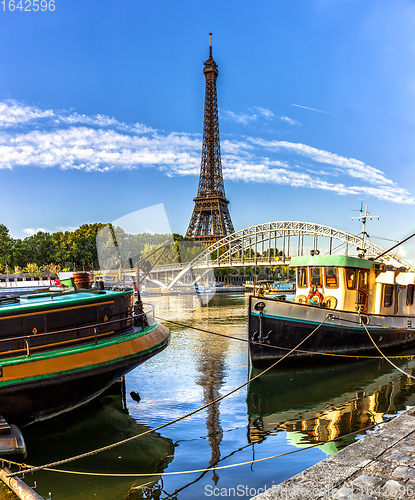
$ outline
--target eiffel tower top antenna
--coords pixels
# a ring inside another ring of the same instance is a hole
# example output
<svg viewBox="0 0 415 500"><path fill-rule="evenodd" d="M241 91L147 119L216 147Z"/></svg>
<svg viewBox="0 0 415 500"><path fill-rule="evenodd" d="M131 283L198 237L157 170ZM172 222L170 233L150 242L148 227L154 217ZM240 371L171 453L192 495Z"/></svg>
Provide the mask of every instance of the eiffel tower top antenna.
<svg viewBox="0 0 415 500"><path fill-rule="evenodd" d="M185 236L207 244L212 244L229 234L234 232L233 226L228 208L229 201L226 199L223 178L221 161L219 127L216 82L218 74L218 68L212 54L212 33L208 33L210 37L209 58L204 62L205 88L205 98L202 155L198 192L194 199L195 205L191 219Z"/></svg>

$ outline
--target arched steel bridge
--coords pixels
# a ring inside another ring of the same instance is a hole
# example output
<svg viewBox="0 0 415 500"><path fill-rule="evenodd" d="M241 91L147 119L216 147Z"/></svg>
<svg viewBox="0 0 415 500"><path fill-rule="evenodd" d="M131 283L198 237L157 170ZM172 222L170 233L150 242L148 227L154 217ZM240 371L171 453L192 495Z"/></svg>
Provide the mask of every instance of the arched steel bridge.
<svg viewBox="0 0 415 500"><path fill-rule="evenodd" d="M181 283L186 273L192 273L194 283L209 269L222 268L232 268L256 266L270 266L275 267L288 265L292 256L309 254L310 250L318 250L322 254L360 255L364 246L364 257L375 257L383 253L385 249L367 239L362 243L361 237L338 229L313 223L294 221L277 221L260 224L242 229L231 234L216 242L201 253L192 262L165 266L156 266L150 273L151 280L168 289ZM394 254L388 253L380 259L386 264L398 267L413 268L413 266ZM167 278L168 283L156 278L163 272Z"/></svg>

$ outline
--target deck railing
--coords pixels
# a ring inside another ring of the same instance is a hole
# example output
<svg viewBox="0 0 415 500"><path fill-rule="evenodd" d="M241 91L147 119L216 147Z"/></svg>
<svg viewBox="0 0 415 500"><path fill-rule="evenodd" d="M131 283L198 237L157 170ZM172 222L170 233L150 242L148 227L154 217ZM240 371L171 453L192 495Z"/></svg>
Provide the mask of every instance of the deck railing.
<svg viewBox="0 0 415 500"><path fill-rule="evenodd" d="M34 346L30 346L30 341L36 339L36 340L73 332L77 332L77 336L59 341L54 345L62 344L62 348L66 344L89 339L94 341L97 344L102 336L108 337L112 332L108 332L98 333L97 328L127 321L141 320L141 327L144 328L145 324L144 320L148 319L148 315L151 314L153 323L155 320L155 305L143 302L143 306L149 306L149 309L143 312L104 322L79 326L62 330L57 330L50 332L45 332L34 335L24 335L24 336L0 339L0 358L6 359L20 351L22 352L26 351L26 357L31 356L31 349L44 349L51 345L51 341L47 341ZM6 342L15 345L15 349L4 350L3 347ZM93 330L93 336L88 331L88 335L80 336L79 331Z"/></svg>

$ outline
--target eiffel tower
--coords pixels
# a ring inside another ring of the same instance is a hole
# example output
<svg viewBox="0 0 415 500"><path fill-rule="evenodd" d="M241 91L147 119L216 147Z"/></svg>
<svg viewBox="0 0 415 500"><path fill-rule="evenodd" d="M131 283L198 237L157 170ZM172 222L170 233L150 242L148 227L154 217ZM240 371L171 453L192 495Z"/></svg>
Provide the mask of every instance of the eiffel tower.
<svg viewBox="0 0 415 500"><path fill-rule="evenodd" d="M225 198L225 194L221 162L219 128L216 82L218 74L217 65L212 55L212 33L210 33L210 55L208 60L204 62L204 73L206 81L205 94L203 140L199 185L197 195L194 199L195 205L191 219L185 236L196 241L208 244L212 244L229 234L234 232L233 226L228 208L229 201Z"/></svg>

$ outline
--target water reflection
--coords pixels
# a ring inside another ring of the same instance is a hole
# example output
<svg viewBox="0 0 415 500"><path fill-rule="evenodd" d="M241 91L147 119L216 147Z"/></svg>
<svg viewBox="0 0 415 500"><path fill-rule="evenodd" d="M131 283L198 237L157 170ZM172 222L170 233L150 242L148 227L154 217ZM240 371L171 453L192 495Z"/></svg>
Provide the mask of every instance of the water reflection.
<svg viewBox="0 0 415 500"><path fill-rule="evenodd" d="M413 380L393 369L385 360L352 360L331 366L316 367L305 369L295 369L270 371L254 381L249 385L247 401L248 413L248 438L251 443L261 443L269 436L280 431L286 431L289 443L298 447L308 446L321 441L325 442L383 421L389 415L395 414L406 406L415 404L415 385ZM328 453L333 453L355 439L350 438L320 447ZM415 359L405 363L405 370L411 374L415 369ZM260 371L252 369L251 376L255 375Z"/></svg>
<svg viewBox="0 0 415 500"><path fill-rule="evenodd" d="M203 403L208 404L220 397L220 389L224 382L226 350L223 346L224 342L211 342L207 344L203 342L204 348L198 355L197 368L200 373L196 383L203 387ZM211 457L208 465L213 465L219 462L221 455L220 450L220 446L223 436L223 431L220 422L220 412L219 410L220 402L210 405L206 410L206 424L208 440L211 451ZM218 479L216 471L213 471L213 479L216 486Z"/></svg>
<svg viewBox="0 0 415 500"><path fill-rule="evenodd" d="M123 408L120 394L104 396L98 401L70 413L65 416L27 427L24 433L28 451L26 462L35 465L41 465L96 449L141 433L148 430L148 426L137 423ZM174 455L174 447L171 440L163 437L155 431L145 436L108 451L64 465L62 469L106 473L148 473L163 472ZM102 500L123 500L129 488L155 484L161 476L140 477L137 481L133 478L79 475L71 475L42 471L33 475L38 485L36 492L47 499L49 490L53 492L53 498L66 500L98 498ZM30 485L32 481L31 476L26 476L26 482Z"/></svg>
<svg viewBox="0 0 415 500"><path fill-rule="evenodd" d="M136 482L131 478L113 478L69 477L54 473L36 474L33 479L38 482L38 492L46 498L51 490L55 499L137 500L141 498L192 500L214 497L212 488L257 488L270 487L322 460L326 455L318 447L279 459L214 471L180 474L184 471L206 468L213 464L227 466L288 452L361 429L374 422L380 422L415 403L415 384L383 361L361 359L340 362L333 365L287 368L281 363L276 370L267 373L244 388L217 404L161 431L167 439L155 433L132 442L127 448L115 448L111 454L69 464L73 469L106 472L160 473L160 476L142 478ZM213 400L240 385L258 372L249 368L247 344L233 340L230 336L246 339L247 307L245 296L216 295L206 307L201 307L194 296L162 296L150 299L156 304L158 316L168 318L188 326L172 326L171 346L126 376L128 415L116 401L107 400L55 421L27 429L31 434L25 433L29 452L27 463L41 464L93 449L168 422ZM394 361L406 371L415 372L415 361ZM322 447L325 452L332 453L349 441L343 440L335 445L329 444ZM189 326L219 332L228 337L212 336ZM140 402L132 400L129 394L132 390L140 393ZM149 489L143 492L138 486L146 484ZM245 494L236 497L247 499L254 495ZM25 476L30 485L31 476Z"/></svg>

